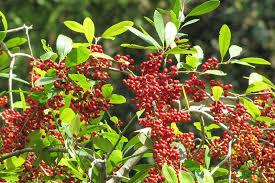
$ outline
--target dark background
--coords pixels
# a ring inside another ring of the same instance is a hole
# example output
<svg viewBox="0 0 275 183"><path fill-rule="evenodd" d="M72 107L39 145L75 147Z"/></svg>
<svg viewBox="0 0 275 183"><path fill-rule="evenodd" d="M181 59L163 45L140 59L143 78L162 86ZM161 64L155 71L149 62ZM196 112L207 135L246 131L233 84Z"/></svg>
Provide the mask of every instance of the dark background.
<svg viewBox="0 0 275 183"><path fill-rule="evenodd" d="M24 24L29 25L33 25L33 29L30 33L30 35L35 57L38 57L44 53L39 39L46 39L49 44L54 48L56 39L59 33L69 36L76 42L86 41L84 36L69 30L63 23L66 20L72 20L82 22L85 17L89 17L94 20L97 37L108 27L120 21L127 20L134 21L136 27L141 25L151 34L156 37L153 27L142 17L146 16L152 18L155 7L159 7L170 10L171 4L169 0L23 0L0 0L0 10L5 14L8 21L9 29L19 27ZM230 73L224 78L218 78L227 84L232 83L236 92L241 92L245 90L247 86L247 80L242 77L247 76L252 72L257 72L264 75L274 82L275 76L274 72L275 64L275 15L274 11L275 4L275 0L221 0L221 5L215 11L205 15L199 16L200 20L198 23L186 27L183 32L189 34L190 43L193 45L199 45L204 49L205 58L209 58L213 56L219 58L218 43L219 28L225 23L231 28L232 38L231 44L235 44L243 47L242 57L261 57L271 62L272 66L260 66L255 69L237 65L231 65L224 68L225 72ZM139 64L143 61L147 53L141 50L132 50L118 46L123 43L133 43L147 45L141 40L128 32L119 36L113 41L105 40L99 43L104 46L105 52L113 56L117 53L122 54L130 54L134 58L136 63ZM111 112L126 122L135 112L135 105L128 103L121 105ZM123 75L117 74L112 74L112 82L115 88L115 92L123 95L128 99L133 95L122 83ZM27 80L29 70L28 60L17 60L15 72L23 79ZM187 4L185 10L185 14L189 13L190 9L205 1L202 0L190 0ZM7 90L7 79L0 79L0 90ZM14 88L18 88L29 89L25 85L15 82ZM24 36L24 33L12 33L8 37L20 36ZM22 52L28 52L27 47L22 46Z"/></svg>

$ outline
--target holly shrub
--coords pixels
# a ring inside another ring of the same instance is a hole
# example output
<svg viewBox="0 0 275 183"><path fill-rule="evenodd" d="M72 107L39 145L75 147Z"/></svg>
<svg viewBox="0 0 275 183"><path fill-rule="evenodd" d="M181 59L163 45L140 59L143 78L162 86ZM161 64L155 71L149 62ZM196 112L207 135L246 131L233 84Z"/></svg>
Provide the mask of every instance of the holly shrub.
<svg viewBox="0 0 275 183"><path fill-rule="evenodd" d="M59 35L56 42L56 49L51 48L44 40L41 41L45 53L39 57L33 56L29 32L32 26L24 26L9 30L4 14L0 12L3 30L0 34L0 76L6 78L8 90L0 94L1 119L0 134L0 181L5 182L103 182L113 183L117 182L188 183L256 182L275 182L274 132L275 106L274 92L275 86L269 79L255 72L246 77L249 85L244 93L235 93L230 83L223 83L222 77L226 77L226 73L222 71L229 64L238 64L242 68L251 67L255 69L255 65L271 65L268 61L256 57L240 58L242 47L235 45L230 45L231 33L227 24L220 28L218 38L220 58L204 58L203 50L197 45L193 46L184 32L185 26L195 23L200 19L192 18L215 10L221 3L217 0L209 0L197 6L188 13L184 13L184 3L175 0L172 10L156 9L152 18L145 18L158 35L156 39L149 35L143 27L135 28L132 21L122 21L110 27L99 36L95 38L95 25L89 17L85 18L82 24L74 21L63 22L70 29L86 37L86 43L78 43L64 35ZM104 39L114 40L118 35L129 31L146 42L145 46L129 43L120 44L123 47L148 50L148 54L144 61L134 61L130 55L120 55L110 56L105 53L100 41ZM122 121L112 114L112 108L119 104L129 105L130 101L135 103L137 112L129 122ZM125 85L134 96L128 102L124 96L117 94L109 80L112 72L119 72L125 75L123 82L116 85ZM17 77L13 72L14 65L18 57L24 57L28 60L30 69L29 78L25 80ZM128 138L124 134L136 121L141 127ZM22 82L30 88L26 91L13 87L13 81ZM26 38L16 37L6 40L6 35L12 35L25 30ZM22 53L18 47L24 43L28 44L29 53ZM21 97L17 101L13 98L15 94ZM187 132L183 133L179 130L184 128Z"/></svg>

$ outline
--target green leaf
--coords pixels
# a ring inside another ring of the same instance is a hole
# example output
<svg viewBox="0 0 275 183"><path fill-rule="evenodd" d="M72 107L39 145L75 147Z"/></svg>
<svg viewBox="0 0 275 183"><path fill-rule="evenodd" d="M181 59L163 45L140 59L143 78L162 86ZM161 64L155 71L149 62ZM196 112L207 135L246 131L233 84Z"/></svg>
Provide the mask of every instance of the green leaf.
<svg viewBox="0 0 275 183"><path fill-rule="evenodd" d="M45 52L53 51L51 47L48 45L46 45L46 40L45 39L41 39L41 43L43 48Z"/></svg>
<svg viewBox="0 0 275 183"><path fill-rule="evenodd" d="M126 28L137 36L139 37L148 43L152 45L155 45L149 40L148 36L145 35L145 34L133 27L125 26Z"/></svg>
<svg viewBox="0 0 275 183"><path fill-rule="evenodd" d="M142 110L136 112L136 114L138 118L139 119L141 115L142 115L145 110L146 109L142 109Z"/></svg>
<svg viewBox="0 0 275 183"><path fill-rule="evenodd" d="M187 154L186 150L183 144L176 142L171 143L175 146L176 145L180 148L178 150L180 151L181 159L180 157L180 162L183 163L185 161Z"/></svg>
<svg viewBox="0 0 275 183"><path fill-rule="evenodd" d="M242 62L254 64L269 65L271 65L271 63L265 60L265 59L253 57L247 57L249 58L244 58L239 60L239 62Z"/></svg>
<svg viewBox="0 0 275 183"><path fill-rule="evenodd" d="M203 51L199 45L197 45L193 47L197 52L197 53L191 55L194 57L198 58L198 59L200 62L201 63L204 57L204 55Z"/></svg>
<svg viewBox="0 0 275 183"><path fill-rule="evenodd" d="M145 16L144 17L150 24L154 26L154 22L149 18Z"/></svg>
<svg viewBox="0 0 275 183"><path fill-rule="evenodd" d="M83 23L84 33L86 38L89 43L92 43L94 36L95 31L95 27L93 21L88 17L84 19Z"/></svg>
<svg viewBox="0 0 275 183"><path fill-rule="evenodd" d="M163 174L165 178L168 183L178 183L178 181L176 173L174 169L166 164L162 166L162 174Z"/></svg>
<svg viewBox="0 0 275 183"><path fill-rule="evenodd" d="M178 135L176 134L181 134L181 133L177 126L175 122L173 122L172 124L171 122L171 127L174 131L175 134Z"/></svg>
<svg viewBox="0 0 275 183"><path fill-rule="evenodd" d="M0 31L0 42L1 42L5 39L6 35L6 30L7 32L8 26L7 21L4 14L0 11L0 14L2 22L4 29L4 31Z"/></svg>
<svg viewBox="0 0 275 183"><path fill-rule="evenodd" d="M179 48L181 47L176 47L174 48L173 48L165 52L165 54L196 54L197 53L196 49L191 49L189 50Z"/></svg>
<svg viewBox="0 0 275 183"><path fill-rule="evenodd" d="M120 46L129 48L140 49L157 50L155 49L158 49L154 46L147 46L147 47L139 45L133 44L121 44Z"/></svg>
<svg viewBox="0 0 275 183"><path fill-rule="evenodd" d="M191 69L196 69L199 63L199 62L198 58L188 55L187 57L186 55L186 64L190 66L191 67L193 68Z"/></svg>
<svg viewBox="0 0 275 183"><path fill-rule="evenodd" d="M97 137L92 140L94 140L94 144L96 145L95 147L99 149L104 151L105 152L110 152L113 146L114 145L110 142L111 141L107 139L99 136L97 136Z"/></svg>
<svg viewBox="0 0 275 183"><path fill-rule="evenodd" d="M187 172L183 171L180 171L179 173L179 177L180 183L195 183L195 181L191 175Z"/></svg>
<svg viewBox="0 0 275 183"><path fill-rule="evenodd" d="M264 116L260 116L255 118L257 119L255 120L260 121L265 121L266 122L268 126L272 126L270 125L275 123L275 122L272 118Z"/></svg>
<svg viewBox="0 0 275 183"><path fill-rule="evenodd" d="M60 115L60 118L63 123L69 123L75 118L75 114L73 110L70 108L65 108Z"/></svg>
<svg viewBox="0 0 275 183"><path fill-rule="evenodd" d="M258 118L261 114L261 113L257 106L253 103L241 97L240 98L240 102L243 103L244 107L246 108L248 113L254 118L252 119L256 119L257 116Z"/></svg>
<svg viewBox="0 0 275 183"><path fill-rule="evenodd" d="M68 37L63 35L59 35L57 39L56 47L58 54L60 57L59 61L63 60L66 55L72 50L72 39Z"/></svg>
<svg viewBox="0 0 275 183"><path fill-rule="evenodd" d="M108 127L108 125L104 125L106 124L102 125L91 125L87 126L82 130L79 132L78 137L80 137L86 134L93 133L91 132L107 129Z"/></svg>
<svg viewBox="0 0 275 183"><path fill-rule="evenodd" d="M51 58L53 55L57 55L57 54L51 51L47 52L44 54L40 56L40 58L43 62L44 61Z"/></svg>
<svg viewBox="0 0 275 183"><path fill-rule="evenodd" d="M113 58L108 55L107 55L103 53L96 52L92 52L91 54L90 52L90 55L95 57L98 58L102 58L110 60L115 60Z"/></svg>
<svg viewBox="0 0 275 183"><path fill-rule="evenodd" d="M209 169L211 159L210 154L210 150L207 146L205 152L205 165L206 169Z"/></svg>
<svg viewBox="0 0 275 183"><path fill-rule="evenodd" d="M184 27L188 25L193 24L199 21L201 19L193 19L191 20L190 20L183 24L182 27Z"/></svg>
<svg viewBox="0 0 275 183"><path fill-rule="evenodd" d="M162 15L156 10L155 9L154 16L154 22L155 28L162 43L164 45L165 34L164 23Z"/></svg>
<svg viewBox="0 0 275 183"><path fill-rule="evenodd" d="M115 36L119 35L127 31L128 29L124 26L128 26L131 27L135 24L131 21L123 21L118 23L117 24L113 25L106 30L105 31L101 36L102 38L109 39L113 39L111 40L115 39L114 35Z"/></svg>
<svg viewBox="0 0 275 183"><path fill-rule="evenodd" d="M214 75L223 76L228 75L222 71L218 70L208 70L203 73L208 74L213 74Z"/></svg>
<svg viewBox="0 0 275 183"><path fill-rule="evenodd" d="M70 29L76 32L84 33L85 31L83 26L79 23L75 21L64 21L64 24Z"/></svg>
<svg viewBox="0 0 275 183"><path fill-rule="evenodd" d="M108 98L110 98L112 94L113 90L113 88L111 84L107 84L103 85L101 89L102 91L102 93L105 99Z"/></svg>
<svg viewBox="0 0 275 183"><path fill-rule="evenodd" d="M236 57L240 55L242 51L242 48L236 45L231 45L229 49L230 58Z"/></svg>
<svg viewBox="0 0 275 183"><path fill-rule="evenodd" d="M184 168L185 167L190 171L198 170L200 167L199 163L197 161L193 160L185 160L184 164Z"/></svg>
<svg viewBox="0 0 275 183"><path fill-rule="evenodd" d="M22 79L16 77L18 76L14 74L13 73L12 78L13 80L23 83L27 85L29 85L29 82L26 81ZM0 77L7 78L9 78L9 74L7 73L0 73Z"/></svg>
<svg viewBox="0 0 275 183"><path fill-rule="evenodd" d="M69 78L71 79L85 91L83 92L85 92L90 89L91 85L91 83L87 81L87 78L82 74L69 74Z"/></svg>
<svg viewBox="0 0 275 183"><path fill-rule="evenodd" d="M227 52L230 44L231 38L231 33L229 28L225 23L220 30L219 41L219 48L222 60L223 60L223 59Z"/></svg>
<svg viewBox="0 0 275 183"><path fill-rule="evenodd" d="M74 133L78 134L80 130L80 121L81 123L79 115L74 115L76 116L72 119L74 120L71 120L70 125L70 131L73 135Z"/></svg>
<svg viewBox="0 0 275 183"><path fill-rule="evenodd" d="M24 94L22 90L21 89L20 87L19 89L20 93L20 97L22 105L23 111L27 110L26 109L26 103Z"/></svg>
<svg viewBox="0 0 275 183"><path fill-rule="evenodd" d="M219 168L214 172L213 177L217 177L224 176L228 175L228 170L224 168Z"/></svg>
<svg viewBox="0 0 275 183"><path fill-rule="evenodd" d="M158 48L162 48L161 47L157 41L152 37L148 34L142 26L139 26L139 27L146 36L151 43L152 44L156 47Z"/></svg>
<svg viewBox="0 0 275 183"><path fill-rule="evenodd" d="M174 23L170 22L168 22L165 27L165 37L166 47L170 46L175 39L176 36L178 31L176 25Z"/></svg>
<svg viewBox="0 0 275 183"><path fill-rule="evenodd" d="M209 0L211 1L207 1L196 7L185 17L196 16L208 13L214 10L219 6L220 2L217 0Z"/></svg>
<svg viewBox="0 0 275 183"><path fill-rule="evenodd" d="M170 16L171 22L175 24L178 30L180 25L180 24L179 20L174 12L171 10L170 12Z"/></svg>
<svg viewBox="0 0 275 183"><path fill-rule="evenodd" d="M115 104L121 104L126 102L126 100L124 96L116 94L112 94L110 98L110 102L108 103Z"/></svg>
<svg viewBox="0 0 275 183"><path fill-rule="evenodd" d="M250 85L255 82L258 81L263 81L263 79L262 75L259 74L254 72L255 73L251 73L249 76L249 85Z"/></svg>
<svg viewBox="0 0 275 183"><path fill-rule="evenodd" d="M204 182L207 183L214 183L214 180L210 173L207 169L204 169Z"/></svg>
<svg viewBox="0 0 275 183"><path fill-rule="evenodd" d="M80 64L88 60L89 57L91 53L89 49L85 47L81 46L80 47L74 48L72 50L68 55L65 61L66 68L67 67L72 67Z"/></svg>
<svg viewBox="0 0 275 183"><path fill-rule="evenodd" d="M266 89L270 89L270 86L267 84L261 81L256 81L254 82L248 86L248 87L245 93L249 93L262 91L262 90Z"/></svg>
<svg viewBox="0 0 275 183"><path fill-rule="evenodd" d="M42 77L44 78L38 78L40 79L36 80L35 85L36 86L46 85L52 83L60 78L46 77Z"/></svg>
<svg viewBox="0 0 275 183"><path fill-rule="evenodd" d="M115 167L121 162L122 158L122 152L119 150L114 150L111 154L107 162L107 173L111 173L111 172L113 169Z"/></svg>
<svg viewBox="0 0 275 183"><path fill-rule="evenodd" d="M177 15L175 16L179 17L181 4L181 0L175 0L174 4L173 5L173 12Z"/></svg>
<svg viewBox="0 0 275 183"><path fill-rule="evenodd" d="M235 64L237 64L247 66L254 68L256 67L252 65L245 62L240 62L239 60L233 59L233 61L232 59L230 63Z"/></svg>
<svg viewBox="0 0 275 183"><path fill-rule="evenodd" d="M73 48L82 47L88 47L92 44L88 43L73 43L72 46Z"/></svg>
<svg viewBox="0 0 275 183"><path fill-rule="evenodd" d="M119 121L117 117L115 116L113 116L109 119L116 124L118 124L118 120Z"/></svg>
<svg viewBox="0 0 275 183"><path fill-rule="evenodd" d="M33 91L35 92L31 92L30 95L31 98L42 104L42 103L46 103L48 99L47 94L43 92L39 91Z"/></svg>
<svg viewBox="0 0 275 183"><path fill-rule="evenodd" d="M198 182L201 183L205 183L204 178L203 180L204 176L204 173L200 170L196 169L198 170L195 170L195 175L197 179Z"/></svg>
<svg viewBox="0 0 275 183"><path fill-rule="evenodd" d="M214 86L212 89L213 96L216 101L218 101L221 96L223 92L223 88L219 86Z"/></svg>
<svg viewBox="0 0 275 183"><path fill-rule="evenodd" d="M143 171L139 171L127 182L130 183L138 183L145 179L148 175L148 172L150 168L149 169L141 170Z"/></svg>
<svg viewBox="0 0 275 183"><path fill-rule="evenodd" d="M25 153L23 154L22 154L18 157L14 156L10 158L5 160L7 164L7 168L10 169L14 169L21 166L22 165L23 165L26 159L27 154Z"/></svg>
<svg viewBox="0 0 275 183"><path fill-rule="evenodd" d="M18 37L13 38L9 39L6 43L7 48L11 48L22 45L23 44L27 42L27 39Z"/></svg>

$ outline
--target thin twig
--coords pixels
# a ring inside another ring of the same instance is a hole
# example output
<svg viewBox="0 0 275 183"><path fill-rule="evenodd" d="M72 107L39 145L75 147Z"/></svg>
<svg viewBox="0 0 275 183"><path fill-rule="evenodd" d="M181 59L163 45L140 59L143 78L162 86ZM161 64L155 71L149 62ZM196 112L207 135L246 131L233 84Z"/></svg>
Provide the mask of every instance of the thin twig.
<svg viewBox="0 0 275 183"><path fill-rule="evenodd" d="M26 27L28 28L26 29L32 29L32 25L28 27L29 26L23 25L24 26L13 29L7 30L7 33L11 33L21 31L27 28Z"/></svg>
<svg viewBox="0 0 275 183"><path fill-rule="evenodd" d="M13 70L16 58L15 60L15 57L12 57L11 63L10 65L9 80L9 91L12 91L13 90L12 87L13 74ZM10 97L10 105L12 110L14 109L13 100L13 96L12 92L9 93Z"/></svg>
<svg viewBox="0 0 275 183"><path fill-rule="evenodd" d="M268 144L269 145L274 146L274 144L266 140L259 138L261 139L257 139L261 142L263 142Z"/></svg>
<svg viewBox="0 0 275 183"><path fill-rule="evenodd" d="M201 132L201 141L199 146L193 155L192 155L191 159L194 159L196 157L200 150L203 146L205 143L205 128L204 130L205 125L204 120L202 114L200 117Z"/></svg>
<svg viewBox="0 0 275 183"><path fill-rule="evenodd" d="M33 57L33 53L30 40L29 34L29 30L32 29L32 25L29 27L24 24L26 36L27 38L29 48L31 56Z"/></svg>
<svg viewBox="0 0 275 183"><path fill-rule="evenodd" d="M217 170L217 169L221 168L219 167L221 166L231 157L232 149L232 144L234 141L234 139L233 139L229 142L228 149L229 147L228 153L224 159L211 171L210 175L213 175Z"/></svg>
<svg viewBox="0 0 275 183"><path fill-rule="evenodd" d="M130 119L130 120L124 128L123 130L119 135L119 136L118 140L117 140L115 145L113 146L111 150L108 154L106 158L107 161L108 159L112 153L115 149L118 144L126 131L132 123L137 116L136 114L135 116Z"/></svg>

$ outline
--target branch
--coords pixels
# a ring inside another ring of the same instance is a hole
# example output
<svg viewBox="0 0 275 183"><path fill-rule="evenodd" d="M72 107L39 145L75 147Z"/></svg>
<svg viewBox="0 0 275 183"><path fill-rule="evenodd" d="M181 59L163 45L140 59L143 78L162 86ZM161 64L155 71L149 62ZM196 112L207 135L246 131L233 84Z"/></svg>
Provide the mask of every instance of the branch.
<svg viewBox="0 0 275 183"><path fill-rule="evenodd" d="M14 156L18 156L24 153L29 152L33 152L36 150L33 148L24 148L26 149L17 150L13 152L1 157L0 159L0 163L1 162L5 160ZM55 152L68 153L68 150L64 148L44 148L43 151L45 152L52 153L50 152ZM83 155L87 158L92 161L96 160L95 159L92 155L86 154L87 155ZM96 161L101 163L104 161L102 160L98 160Z"/></svg>
<svg viewBox="0 0 275 183"><path fill-rule="evenodd" d="M229 143L228 147L229 147L228 153L225 158L225 159L220 162L211 172L210 175L213 175L217 170L217 169L221 168L219 167L221 166L231 157L232 151L232 144L235 140L236 139L232 139Z"/></svg>
<svg viewBox="0 0 275 183"><path fill-rule="evenodd" d="M109 70L122 73L127 75L132 74L130 72L126 71L127 70L121 71L120 69L112 67L109 67L108 70Z"/></svg>
<svg viewBox="0 0 275 183"><path fill-rule="evenodd" d="M106 182L109 183L116 183L120 182L120 179L125 175L129 173L129 172L132 168L132 167L136 165L138 161L142 158L142 156L148 149L148 147L144 146L143 146L138 149L137 149L133 155L137 154L141 154L141 155L134 157L128 160L119 170L115 172L116 177L113 177Z"/></svg>
<svg viewBox="0 0 275 183"><path fill-rule="evenodd" d="M20 27L13 29L7 30L7 33L11 33L21 31L25 29L31 30L33 28L32 25L30 26L29 27L24 24L22 27Z"/></svg>

